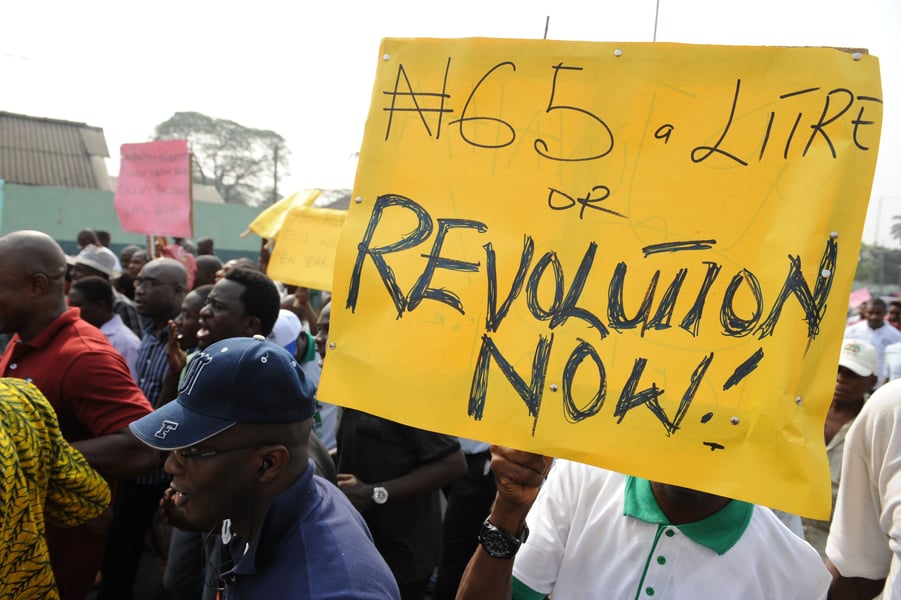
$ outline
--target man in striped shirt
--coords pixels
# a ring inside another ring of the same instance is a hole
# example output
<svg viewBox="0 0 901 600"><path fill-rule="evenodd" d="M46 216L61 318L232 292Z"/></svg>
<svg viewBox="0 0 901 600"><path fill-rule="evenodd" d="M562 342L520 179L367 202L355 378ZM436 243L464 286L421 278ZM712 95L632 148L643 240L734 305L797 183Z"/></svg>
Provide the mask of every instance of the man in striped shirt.
<svg viewBox="0 0 901 600"><path fill-rule="evenodd" d="M139 349L136 369L138 385L155 409L169 400L159 397L169 367L166 352L169 334L168 321L178 316L187 288L187 274L184 266L178 261L168 258L159 258L145 264L135 279L135 303L146 324ZM134 582L143 549L144 534L158 509L163 493L168 486L168 477L160 467L156 473L121 482L114 506L114 516L102 567L103 581L98 596L99 600L128 600L133 597Z"/></svg>

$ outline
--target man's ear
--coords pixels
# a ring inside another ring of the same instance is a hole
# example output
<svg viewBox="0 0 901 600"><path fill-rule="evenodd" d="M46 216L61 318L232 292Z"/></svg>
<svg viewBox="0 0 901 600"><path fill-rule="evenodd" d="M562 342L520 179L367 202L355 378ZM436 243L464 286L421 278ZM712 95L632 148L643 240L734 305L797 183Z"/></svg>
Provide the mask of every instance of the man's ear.
<svg viewBox="0 0 901 600"><path fill-rule="evenodd" d="M256 479L260 482L266 482L276 478L287 465L289 461L290 456L287 450L284 446L275 446L265 451L259 458L259 465Z"/></svg>
<svg viewBox="0 0 901 600"><path fill-rule="evenodd" d="M245 316L245 331L247 336L251 336L255 334L261 333L261 322L259 318L254 316Z"/></svg>
<svg viewBox="0 0 901 600"><path fill-rule="evenodd" d="M45 294L49 288L49 279L45 273L35 273L30 276L30 279L32 295L35 297Z"/></svg>

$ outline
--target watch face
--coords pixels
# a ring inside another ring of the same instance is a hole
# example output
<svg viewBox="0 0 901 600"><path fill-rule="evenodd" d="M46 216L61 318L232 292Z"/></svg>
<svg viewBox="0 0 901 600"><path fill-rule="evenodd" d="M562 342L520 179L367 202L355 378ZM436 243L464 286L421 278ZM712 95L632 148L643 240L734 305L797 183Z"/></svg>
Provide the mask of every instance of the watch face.
<svg viewBox="0 0 901 600"><path fill-rule="evenodd" d="M373 496L372 494L373 501L377 504L385 504L388 499L388 494L387 490L383 487L375 487L373 490Z"/></svg>
<svg viewBox="0 0 901 600"><path fill-rule="evenodd" d="M515 549L511 547L509 540L500 532L496 530L487 530L482 532L479 539L480 543L490 556L497 558L508 558L515 554Z"/></svg>

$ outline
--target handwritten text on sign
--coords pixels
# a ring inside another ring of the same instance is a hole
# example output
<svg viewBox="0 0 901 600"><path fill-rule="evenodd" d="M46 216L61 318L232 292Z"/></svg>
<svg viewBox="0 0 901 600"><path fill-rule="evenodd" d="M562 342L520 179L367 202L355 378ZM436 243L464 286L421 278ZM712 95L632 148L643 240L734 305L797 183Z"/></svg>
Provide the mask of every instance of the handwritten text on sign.
<svg viewBox="0 0 901 600"><path fill-rule="evenodd" d="M835 368L879 139L882 108L877 59L833 50L495 40L385 40L353 194L364 201L351 207L338 249L330 349L321 389L322 398L425 428L565 457L814 516L829 515L829 480L823 444L823 419L832 395Z"/></svg>
<svg viewBox="0 0 901 600"><path fill-rule="evenodd" d="M333 280L335 255L341 230L346 216L346 211L305 206L295 206L290 209L276 238L275 248L270 260L267 273L274 279L281 282L321 290L331 289Z"/></svg>
<svg viewBox="0 0 901 600"><path fill-rule="evenodd" d="M127 232L180 237L192 237L192 225L191 158L188 149L187 140L168 140L137 144L122 144L120 169L114 203L123 230Z"/></svg>

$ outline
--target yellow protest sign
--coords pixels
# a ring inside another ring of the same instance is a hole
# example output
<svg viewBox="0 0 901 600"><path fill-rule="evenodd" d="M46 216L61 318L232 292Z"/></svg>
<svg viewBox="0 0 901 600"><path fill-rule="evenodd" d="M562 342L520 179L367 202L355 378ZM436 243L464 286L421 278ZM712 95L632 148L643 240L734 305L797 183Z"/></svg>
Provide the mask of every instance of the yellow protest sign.
<svg viewBox="0 0 901 600"><path fill-rule="evenodd" d="M289 208L284 217L284 222L275 236L275 245L267 270L268 275L275 280L294 285L298 285L320 290L331 290L335 266L335 257L340 235L346 216L346 211L341 210L317 208L304 205L296 205Z"/></svg>
<svg viewBox="0 0 901 600"><path fill-rule="evenodd" d="M829 514L830 494L823 433L879 141L883 111L877 58L833 49L589 43L482 39L444 40L384 40L360 157L353 203L339 243L333 292L331 341L319 398L416 426L558 456L821 518Z"/></svg>

